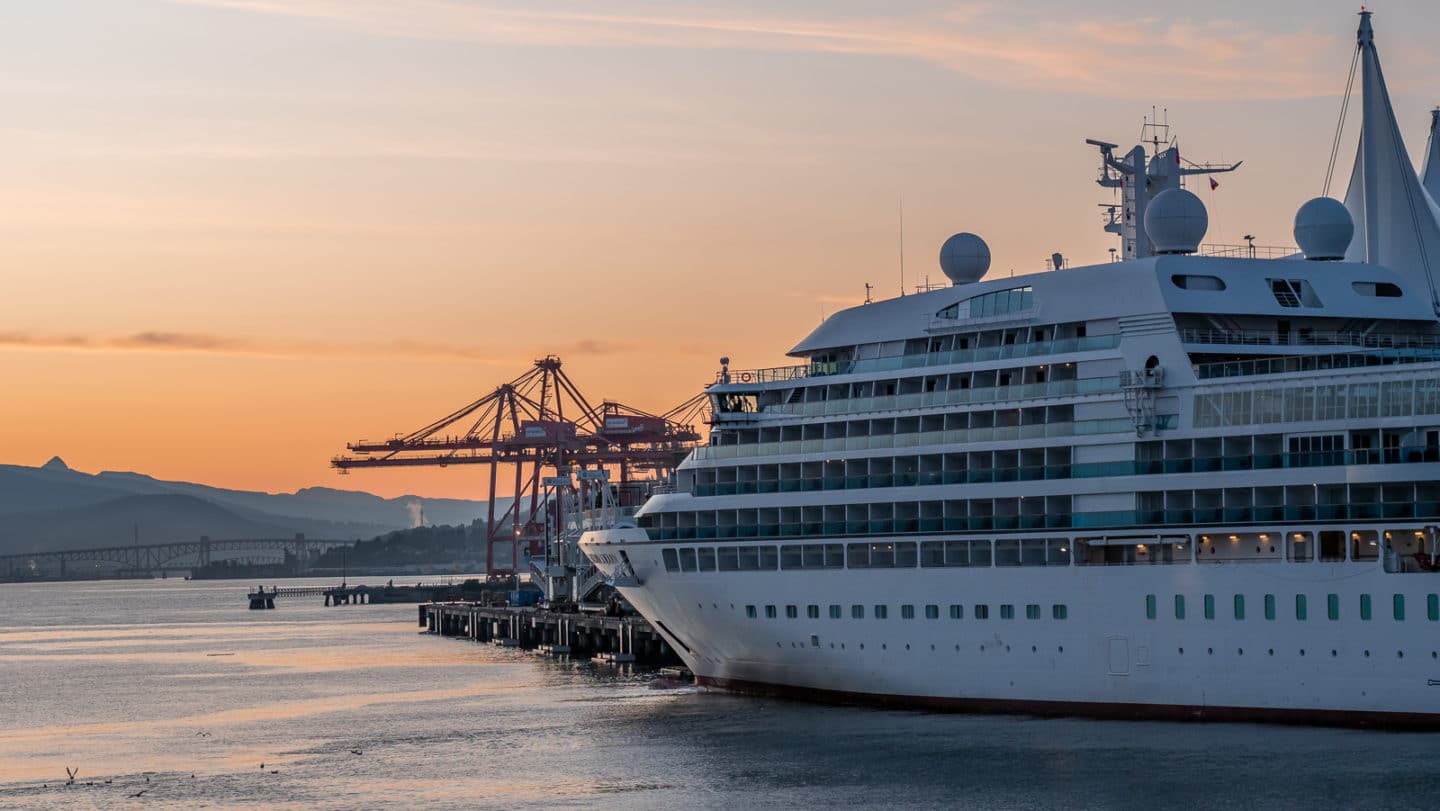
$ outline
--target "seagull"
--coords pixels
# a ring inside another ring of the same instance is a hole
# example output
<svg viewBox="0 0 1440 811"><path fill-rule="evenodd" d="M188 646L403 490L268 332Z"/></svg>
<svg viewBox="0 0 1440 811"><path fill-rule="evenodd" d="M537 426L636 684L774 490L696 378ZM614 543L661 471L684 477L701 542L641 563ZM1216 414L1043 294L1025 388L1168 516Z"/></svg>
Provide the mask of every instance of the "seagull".
<svg viewBox="0 0 1440 811"><path fill-rule="evenodd" d="M137 798L141 796L149 790L148 787L147 789L143 789L133 794L128 796L132 798Z"/></svg>
<svg viewBox="0 0 1440 811"><path fill-rule="evenodd" d="M269 774L278 774L280 770L276 769L274 770L270 770Z"/></svg>
<svg viewBox="0 0 1440 811"><path fill-rule="evenodd" d="M361 750L357 749L353 749L349 751L355 755L362 755L363 753Z"/></svg>
<svg viewBox="0 0 1440 811"><path fill-rule="evenodd" d="M78 774L78 768L73 770L69 767L65 767L68 779L67 785L73 785L75 781L75 778Z"/></svg>

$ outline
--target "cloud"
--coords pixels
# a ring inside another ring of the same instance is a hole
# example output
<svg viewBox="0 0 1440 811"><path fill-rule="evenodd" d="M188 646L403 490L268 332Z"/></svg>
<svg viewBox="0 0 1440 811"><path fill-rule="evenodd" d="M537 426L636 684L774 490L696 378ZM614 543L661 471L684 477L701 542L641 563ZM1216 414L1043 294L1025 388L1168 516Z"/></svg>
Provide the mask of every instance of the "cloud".
<svg viewBox="0 0 1440 811"><path fill-rule="evenodd" d="M532 359L495 353L482 347L396 340L386 343L352 344L335 344L315 342L262 342L244 338L201 333L151 330L122 335L96 336L71 334L51 335L12 330L0 333L0 350L95 352L189 353L300 359L368 360L375 359L398 359L414 361L443 362L462 361L489 365L516 366L527 363Z"/></svg>
<svg viewBox="0 0 1440 811"><path fill-rule="evenodd" d="M502 7L451 0L412 0L403 4L384 0L172 0L182 4L301 19L376 36L454 42L511 43L571 47L635 47L756 50L914 59L1001 85L1132 98L1284 98L1333 94L1342 53L1334 36L1302 30L1271 33L1227 20L1136 18L1095 19L1092 14L1074 19L1016 11L1013 7L966 4L935 13L862 17L805 17L712 9L633 6L630 12L558 8Z"/></svg>

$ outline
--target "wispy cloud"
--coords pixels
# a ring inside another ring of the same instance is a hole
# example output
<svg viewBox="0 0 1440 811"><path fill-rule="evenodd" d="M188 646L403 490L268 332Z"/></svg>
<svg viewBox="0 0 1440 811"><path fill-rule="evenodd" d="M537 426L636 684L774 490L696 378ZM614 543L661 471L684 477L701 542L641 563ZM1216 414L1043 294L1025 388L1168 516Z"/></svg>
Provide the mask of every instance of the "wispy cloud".
<svg viewBox="0 0 1440 811"><path fill-rule="evenodd" d="M397 359L432 362L465 362L519 368L548 353L568 357L596 357L654 350L649 346L632 341L597 339L587 339L540 347L534 352L498 352L485 347L401 340L380 343L268 342L233 336L175 331L150 330L120 335L48 334L12 330L0 332L0 351L11 350L93 352L189 353L279 358L344 360ZM692 353L694 348L686 348L682 353Z"/></svg>
<svg viewBox="0 0 1440 811"><path fill-rule="evenodd" d="M339 359L369 359L400 358L419 361L463 361L496 365L512 365L528 360L518 355L498 354L484 348L398 340L386 343L354 344L337 344L313 342L266 342L237 337L203 333L151 330L119 335L45 334L13 330L0 333L0 350L97 352L186 353L284 358Z"/></svg>
<svg viewBox="0 0 1440 811"><path fill-rule="evenodd" d="M308 20L378 36L460 42L496 42L576 47L648 47L831 53L915 59L1003 85L1129 97L1204 98L1275 98L1334 93L1334 36L1308 31L1267 32L1226 20L1096 19L1092 15L1070 20L1017 11L1012 7L965 4L937 13L865 17L803 17L735 11L640 6L631 13L560 8L502 7L451 0L412 0L403 4L380 0L172 0L179 3Z"/></svg>

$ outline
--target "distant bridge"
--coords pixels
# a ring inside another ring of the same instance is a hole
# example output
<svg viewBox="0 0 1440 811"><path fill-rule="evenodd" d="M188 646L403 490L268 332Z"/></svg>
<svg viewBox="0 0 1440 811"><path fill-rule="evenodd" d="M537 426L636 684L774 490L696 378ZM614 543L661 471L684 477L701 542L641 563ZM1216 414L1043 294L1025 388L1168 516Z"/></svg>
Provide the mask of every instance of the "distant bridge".
<svg viewBox="0 0 1440 811"><path fill-rule="evenodd" d="M199 541L133 545L6 555L0 557L0 577L10 581L43 577L66 577L69 563L116 563L119 572L154 575L170 570L206 566L211 562L213 553L234 552L258 552L287 554L320 553L335 547L354 545L354 540L313 540L298 536L290 539L238 539L216 540L202 537Z"/></svg>

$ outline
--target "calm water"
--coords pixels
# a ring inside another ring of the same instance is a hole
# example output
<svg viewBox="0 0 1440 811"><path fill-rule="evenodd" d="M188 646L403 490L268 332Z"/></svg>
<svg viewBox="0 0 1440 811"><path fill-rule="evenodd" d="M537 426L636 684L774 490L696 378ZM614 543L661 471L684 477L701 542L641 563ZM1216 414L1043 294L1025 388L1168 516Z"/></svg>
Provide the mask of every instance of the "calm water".
<svg viewBox="0 0 1440 811"><path fill-rule="evenodd" d="M414 606L322 606L318 598L286 600L275 611L247 611L243 596L247 584L150 581L0 587L0 808L311 808L624 807L795 808L904 806L1002 808L1301 807L1440 808L1440 735L1234 725L1183 725L943 715L815 706L653 686L649 675L541 660L527 654L419 634ZM79 768L80 785L64 787L66 767Z"/></svg>

